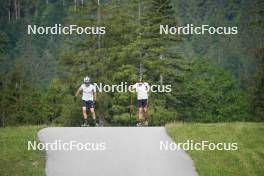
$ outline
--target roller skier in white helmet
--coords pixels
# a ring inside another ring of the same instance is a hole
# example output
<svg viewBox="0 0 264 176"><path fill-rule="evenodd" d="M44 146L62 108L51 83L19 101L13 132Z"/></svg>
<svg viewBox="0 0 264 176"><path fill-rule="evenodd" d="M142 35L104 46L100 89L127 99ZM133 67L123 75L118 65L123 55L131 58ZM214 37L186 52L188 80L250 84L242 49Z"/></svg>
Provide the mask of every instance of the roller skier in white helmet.
<svg viewBox="0 0 264 176"><path fill-rule="evenodd" d="M141 77L138 82L132 86L132 89L136 90L137 94L138 108L138 115L137 126L148 126L148 119L149 121L148 112L148 93L150 88L148 83L143 81Z"/></svg>
<svg viewBox="0 0 264 176"><path fill-rule="evenodd" d="M92 115L93 120L95 125L98 126L97 122L96 121L96 115L94 107L94 103L96 102L96 87L91 83L91 79L87 76L86 76L83 83L77 91L75 95L75 101L80 94L81 91L82 93L82 109L84 120L84 124L81 126L89 126L87 118L88 117L87 113L87 109L89 109Z"/></svg>

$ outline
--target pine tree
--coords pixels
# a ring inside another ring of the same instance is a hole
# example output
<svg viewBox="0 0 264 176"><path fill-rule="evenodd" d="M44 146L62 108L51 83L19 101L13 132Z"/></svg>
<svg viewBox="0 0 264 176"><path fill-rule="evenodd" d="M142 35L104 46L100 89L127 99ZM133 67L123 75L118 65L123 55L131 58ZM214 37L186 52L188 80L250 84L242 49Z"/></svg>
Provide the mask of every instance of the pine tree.
<svg viewBox="0 0 264 176"><path fill-rule="evenodd" d="M183 75L182 76L182 71L186 69L188 65L187 60L182 57L175 51L175 47L177 46L180 41L179 36L171 35L160 35L160 25L176 26L177 22L175 16L175 12L173 8L170 0L149 0L144 2L144 12L142 15L142 25L140 30L141 34L139 39L141 44L142 58L143 67L146 71L144 73L144 79L149 81L152 84L158 84L165 85L167 84L172 86L172 92L167 94L163 93L153 93L151 96L150 101L153 107L157 107L152 109L153 121L156 125L162 123L166 121L177 120L177 114L176 116L177 109L173 108L173 99L176 99L175 94L175 89L181 80ZM168 118L167 120L163 118ZM159 119L157 122L157 118Z"/></svg>

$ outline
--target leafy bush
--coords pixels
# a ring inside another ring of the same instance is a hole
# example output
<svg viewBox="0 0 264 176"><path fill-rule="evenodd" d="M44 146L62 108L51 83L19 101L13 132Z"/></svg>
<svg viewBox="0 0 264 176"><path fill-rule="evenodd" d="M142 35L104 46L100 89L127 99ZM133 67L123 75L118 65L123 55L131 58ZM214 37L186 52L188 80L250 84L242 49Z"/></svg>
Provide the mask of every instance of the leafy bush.
<svg viewBox="0 0 264 176"><path fill-rule="evenodd" d="M191 121L209 122L232 121L244 121L247 115L246 111L248 106L246 96L243 92L236 87L235 81L230 74L221 68L216 66L211 65L201 59L196 59L193 63L191 71L187 72L185 76L185 80L181 86L181 91L178 96L179 104L178 102L179 109L181 116L184 120Z"/></svg>
<svg viewBox="0 0 264 176"><path fill-rule="evenodd" d="M128 113L124 113L119 115L114 115L112 121L113 124L115 125L122 126L126 126L135 125L136 121L134 114L133 116Z"/></svg>

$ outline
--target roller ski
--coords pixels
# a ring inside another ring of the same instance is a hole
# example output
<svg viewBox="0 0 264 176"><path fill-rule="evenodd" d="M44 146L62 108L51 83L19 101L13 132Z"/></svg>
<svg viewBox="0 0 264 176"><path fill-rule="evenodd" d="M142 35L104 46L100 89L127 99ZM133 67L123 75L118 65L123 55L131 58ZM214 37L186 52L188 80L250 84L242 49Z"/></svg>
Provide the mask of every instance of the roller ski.
<svg viewBox="0 0 264 176"><path fill-rule="evenodd" d="M87 120L85 120L83 124L82 123L81 127L90 127L90 126ZM95 119L93 124L95 124L91 126L99 127L100 126L96 121Z"/></svg>
<svg viewBox="0 0 264 176"><path fill-rule="evenodd" d="M97 127L101 126L96 122L94 123L95 125L93 126Z"/></svg>
<svg viewBox="0 0 264 176"><path fill-rule="evenodd" d="M85 122L80 126L83 127L89 127L90 126L87 121L86 119Z"/></svg>
<svg viewBox="0 0 264 176"><path fill-rule="evenodd" d="M149 123L148 123L147 119L144 123L144 126L147 127Z"/></svg>
<svg viewBox="0 0 264 176"><path fill-rule="evenodd" d="M82 124L81 127L90 127L90 125L88 124ZM97 123L96 122L95 127L99 127L99 124Z"/></svg>
<svg viewBox="0 0 264 176"><path fill-rule="evenodd" d="M143 126L141 122L139 122L135 125L138 127L142 127Z"/></svg>
<svg viewBox="0 0 264 176"><path fill-rule="evenodd" d="M146 126L144 127L148 126L148 121L147 120L143 122L139 122L135 125L138 127L141 127Z"/></svg>

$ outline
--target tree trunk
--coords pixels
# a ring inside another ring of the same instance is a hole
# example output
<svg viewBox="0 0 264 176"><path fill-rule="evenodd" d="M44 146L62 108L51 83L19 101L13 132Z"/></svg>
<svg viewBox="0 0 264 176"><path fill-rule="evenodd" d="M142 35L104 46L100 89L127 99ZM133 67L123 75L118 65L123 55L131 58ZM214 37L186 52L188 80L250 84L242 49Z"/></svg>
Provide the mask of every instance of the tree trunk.
<svg viewBox="0 0 264 176"><path fill-rule="evenodd" d="M9 6L8 13L8 20L10 23L11 19L11 11Z"/></svg>
<svg viewBox="0 0 264 176"><path fill-rule="evenodd" d="M74 12L77 12L77 0L74 0Z"/></svg>
<svg viewBox="0 0 264 176"><path fill-rule="evenodd" d="M12 5L12 1L9 1L8 10L8 21L11 22L11 14L12 16L11 11Z"/></svg>
<svg viewBox="0 0 264 176"><path fill-rule="evenodd" d="M140 60L139 71L139 80L142 80L143 78L143 70L142 61L141 62ZM141 52L140 55L140 59L142 60Z"/></svg>
<svg viewBox="0 0 264 176"><path fill-rule="evenodd" d="M160 74L160 85L163 85L163 76L164 75Z"/></svg>
<svg viewBox="0 0 264 176"><path fill-rule="evenodd" d="M35 15L36 16L38 16L38 8L36 6Z"/></svg>
<svg viewBox="0 0 264 176"><path fill-rule="evenodd" d="M141 0L139 0L138 3L138 22L140 25L141 12Z"/></svg>
<svg viewBox="0 0 264 176"><path fill-rule="evenodd" d="M18 18L18 11L17 4L17 0L14 0L14 4L15 16L16 21Z"/></svg>
<svg viewBox="0 0 264 176"><path fill-rule="evenodd" d="M160 84L163 85L163 76L161 72L160 75ZM163 59L163 55L161 53L160 58L161 62Z"/></svg>
<svg viewBox="0 0 264 176"><path fill-rule="evenodd" d="M17 6L18 10L17 8L18 12L18 19L20 19L21 15L20 17L21 12L20 14L21 10L20 0L17 0Z"/></svg>
<svg viewBox="0 0 264 176"><path fill-rule="evenodd" d="M140 80L143 79L143 71L142 58L142 54L141 43L139 47L140 52L139 50L140 56L139 54L140 59L139 70L139 78ZM141 20L140 22L141 16L141 0L139 0L138 3L138 24L141 25ZM140 36L141 38L141 34L139 34Z"/></svg>
<svg viewBox="0 0 264 176"><path fill-rule="evenodd" d="M97 16L98 28L100 25L100 21L101 21L100 17L101 19L100 8L100 0L98 0L97 3L98 6L97 11ZM101 47L101 37L99 33L98 35L98 49L102 48Z"/></svg>

